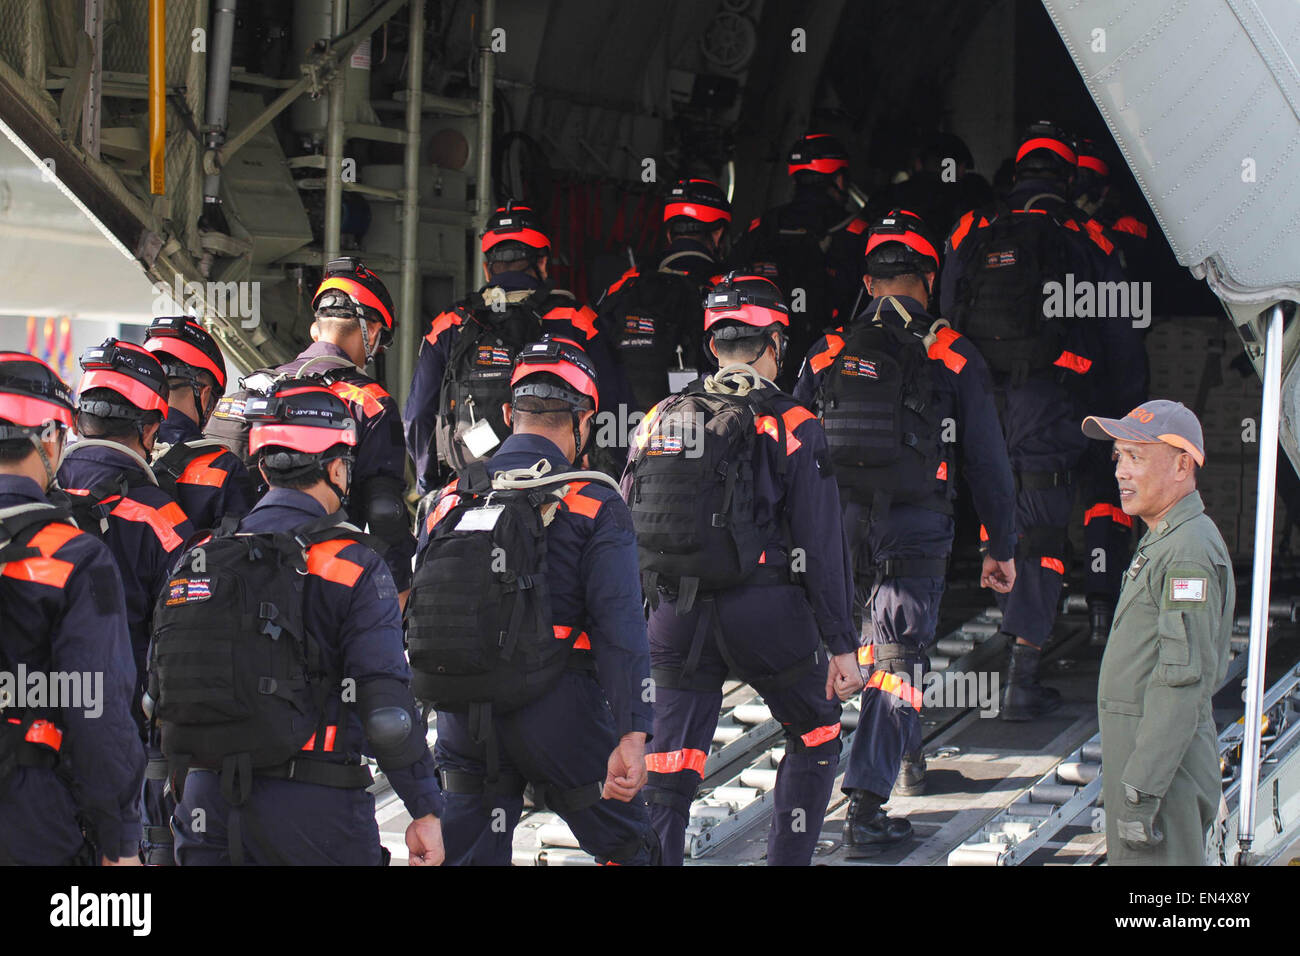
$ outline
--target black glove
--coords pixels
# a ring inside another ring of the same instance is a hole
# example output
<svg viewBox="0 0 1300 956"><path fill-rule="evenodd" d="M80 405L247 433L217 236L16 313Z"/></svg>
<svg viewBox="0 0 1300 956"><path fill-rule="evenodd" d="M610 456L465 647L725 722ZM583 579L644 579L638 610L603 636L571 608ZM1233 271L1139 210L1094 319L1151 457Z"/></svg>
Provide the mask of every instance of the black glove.
<svg viewBox="0 0 1300 956"><path fill-rule="evenodd" d="M1163 842L1163 834L1156 826L1155 819L1159 809L1161 798L1140 791L1124 783L1124 801L1118 812L1116 823L1117 832L1121 840L1128 849L1137 851L1150 850Z"/></svg>

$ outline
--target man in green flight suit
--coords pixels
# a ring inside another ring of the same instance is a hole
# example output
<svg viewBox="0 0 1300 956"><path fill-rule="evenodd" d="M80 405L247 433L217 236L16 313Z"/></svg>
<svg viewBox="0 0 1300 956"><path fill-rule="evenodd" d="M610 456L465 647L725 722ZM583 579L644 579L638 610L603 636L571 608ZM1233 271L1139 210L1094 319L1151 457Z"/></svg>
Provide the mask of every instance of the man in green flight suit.
<svg viewBox="0 0 1300 956"><path fill-rule="evenodd" d="M1226 675L1235 599L1233 568L1225 544L1196 491L1197 475L1205 457L1201 426L1194 413L1178 402L1158 400L1141 404L1122 419L1085 418L1082 428L1091 439L1114 440L1117 479L1123 512L1142 518L1147 529L1126 572L1099 677L1098 702L1103 758L1103 787L1109 862L1113 865L1204 865L1205 843L1221 799L1221 779L1210 699Z"/></svg>

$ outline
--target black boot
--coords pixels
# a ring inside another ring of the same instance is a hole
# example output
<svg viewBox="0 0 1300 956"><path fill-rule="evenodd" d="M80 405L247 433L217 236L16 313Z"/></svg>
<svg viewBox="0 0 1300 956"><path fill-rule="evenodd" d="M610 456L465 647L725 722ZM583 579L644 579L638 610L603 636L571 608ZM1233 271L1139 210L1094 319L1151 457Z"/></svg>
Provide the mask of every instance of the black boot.
<svg viewBox="0 0 1300 956"><path fill-rule="evenodd" d="M900 843L912 835L912 825L905 819L890 818L882 808L883 798L867 791L857 790L852 792L844 827L844 842L849 858L860 858L874 855Z"/></svg>
<svg viewBox="0 0 1300 956"><path fill-rule="evenodd" d="M1090 643L1094 646L1104 646L1107 641L1113 618L1114 607L1110 599L1100 596L1089 597L1088 603L1090 619L1091 633Z"/></svg>
<svg viewBox="0 0 1300 956"><path fill-rule="evenodd" d="M1000 712L1001 719L1008 721L1025 721L1037 719L1057 709L1061 702L1061 694L1055 689L1041 685L1037 677L1041 654L1039 649L1027 644L1015 643L1012 650L1006 685L1003 691Z"/></svg>
<svg viewBox="0 0 1300 956"><path fill-rule="evenodd" d="M904 754L901 760L899 773L894 788L893 792L900 796L918 796L924 794L925 790L926 762L923 752L918 752L914 754Z"/></svg>

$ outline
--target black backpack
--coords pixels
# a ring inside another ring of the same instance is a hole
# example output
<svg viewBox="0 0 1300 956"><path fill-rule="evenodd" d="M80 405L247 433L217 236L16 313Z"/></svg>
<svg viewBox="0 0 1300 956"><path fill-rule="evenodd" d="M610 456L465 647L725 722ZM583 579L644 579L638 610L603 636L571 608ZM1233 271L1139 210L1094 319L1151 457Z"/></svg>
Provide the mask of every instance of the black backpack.
<svg viewBox="0 0 1300 956"><path fill-rule="evenodd" d="M964 259L968 266L958 285L952 311L953 328L970 338L995 374L1008 374L1018 377L1050 367L1064 348L1066 329L1062 321L1044 316L1044 283L1063 280L1068 267L1066 229L1050 213L1015 210L1000 205L991 223L977 232Z"/></svg>
<svg viewBox="0 0 1300 956"><path fill-rule="evenodd" d="M368 786L370 773L362 766L296 759L314 735L316 752L326 750L327 698L340 688L340 674L329 669L323 648L304 626L304 588L307 577L307 550L314 544L341 538L371 544L372 540L348 524L338 511L293 532L235 534L229 525L183 555L155 606L149 660L149 695L154 701L153 717L161 728L161 748L176 779L173 785L179 797L189 768L221 771L223 793L234 807L247 798L253 773L349 788Z"/></svg>
<svg viewBox="0 0 1300 956"><path fill-rule="evenodd" d="M924 340L910 329L862 319L849 328L844 346L823 378L818 397L818 407L838 485L848 496L872 509L872 519L882 517L892 502L935 504L950 512L945 483L935 476L943 458L942 427L935 404L931 363Z"/></svg>
<svg viewBox="0 0 1300 956"><path fill-rule="evenodd" d="M481 706L505 714L533 700L550 687L569 663L570 652L583 628L575 621L564 639L558 639L553 623L547 561L546 510L558 508L564 487L575 480L611 480L585 471L540 476L534 468L517 488L506 487L519 475L507 472L493 481L481 462L460 471L455 491L459 501L435 526L417 564L405 614L413 694L440 710L465 711ZM420 511L425 512L441 493L427 494Z"/></svg>
<svg viewBox="0 0 1300 956"><path fill-rule="evenodd" d="M699 283L681 273L658 271L640 274L602 304L599 319L602 330L609 333L631 386L637 407L644 412L673 391L669 383L669 372L684 366L700 369L704 290Z"/></svg>
<svg viewBox="0 0 1300 956"><path fill-rule="evenodd" d="M26 738L34 723L45 721L57 725L56 710L29 707L20 710L12 706L5 707L0 724L0 785L20 766L50 768L57 766L59 755L57 749L29 742ZM9 563L40 556L42 552L30 546L31 539L52 523L72 524L68 510L50 504L33 502L0 510L0 572ZM0 669L12 675L16 669L4 646L0 644ZM27 651L48 659L51 649L46 641L43 648L31 648ZM0 608L0 624L10 613L19 613L19 608Z"/></svg>
<svg viewBox="0 0 1300 956"><path fill-rule="evenodd" d="M542 336L544 307L549 298L535 294L516 302L506 301L500 311L487 306L479 292L455 309L463 317L451 347L441 387L436 437L438 457L456 472L483 460L496 446L487 449L483 455L476 455L466 444L465 433L486 420L498 442L510 432L504 421L502 406L510 400L510 379L515 358L525 345L537 341Z"/></svg>
<svg viewBox="0 0 1300 956"><path fill-rule="evenodd" d="M628 468L632 479L629 497L645 591L652 603L657 603L657 588L661 583L677 593L679 614L694 606L696 594L733 587L751 576L776 528L757 524L755 516L754 461L758 416L767 415L783 450L787 441L784 418L770 412L770 400L780 392L768 384L743 396L709 393L699 381L683 392L667 399L638 435ZM786 455L779 454L779 467L784 471Z"/></svg>

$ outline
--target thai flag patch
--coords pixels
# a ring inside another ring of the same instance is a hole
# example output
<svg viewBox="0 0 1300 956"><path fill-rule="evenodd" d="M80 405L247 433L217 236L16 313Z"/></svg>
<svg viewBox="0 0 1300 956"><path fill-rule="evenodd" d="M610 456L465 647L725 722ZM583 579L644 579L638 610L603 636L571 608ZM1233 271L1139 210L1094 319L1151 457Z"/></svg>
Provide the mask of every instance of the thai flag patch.
<svg viewBox="0 0 1300 956"><path fill-rule="evenodd" d="M990 269L1016 265L1017 260L1015 250L1011 249L1009 250L1001 250L988 253L986 257L986 267Z"/></svg>
<svg viewBox="0 0 1300 956"><path fill-rule="evenodd" d="M683 444L680 436L673 436L655 435L651 437L647 454L653 456L676 455L682 451Z"/></svg>
<svg viewBox="0 0 1300 956"><path fill-rule="evenodd" d="M477 365L482 366L504 366L511 365L513 361L508 348L497 346L480 346L478 350Z"/></svg>
<svg viewBox="0 0 1300 956"><path fill-rule="evenodd" d="M841 368L844 375L856 377L866 377L874 379L880 379L876 363L857 356L845 356L842 361Z"/></svg>
<svg viewBox="0 0 1300 956"><path fill-rule="evenodd" d="M211 598L211 578L187 578L174 579L169 582L166 606L174 606L205 601Z"/></svg>
<svg viewBox="0 0 1300 956"><path fill-rule="evenodd" d="M633 315L628 315L625 319L625 331L636 334L646 334L653 335L655 332L655 323L653 318L644 317Z"/></svg>

